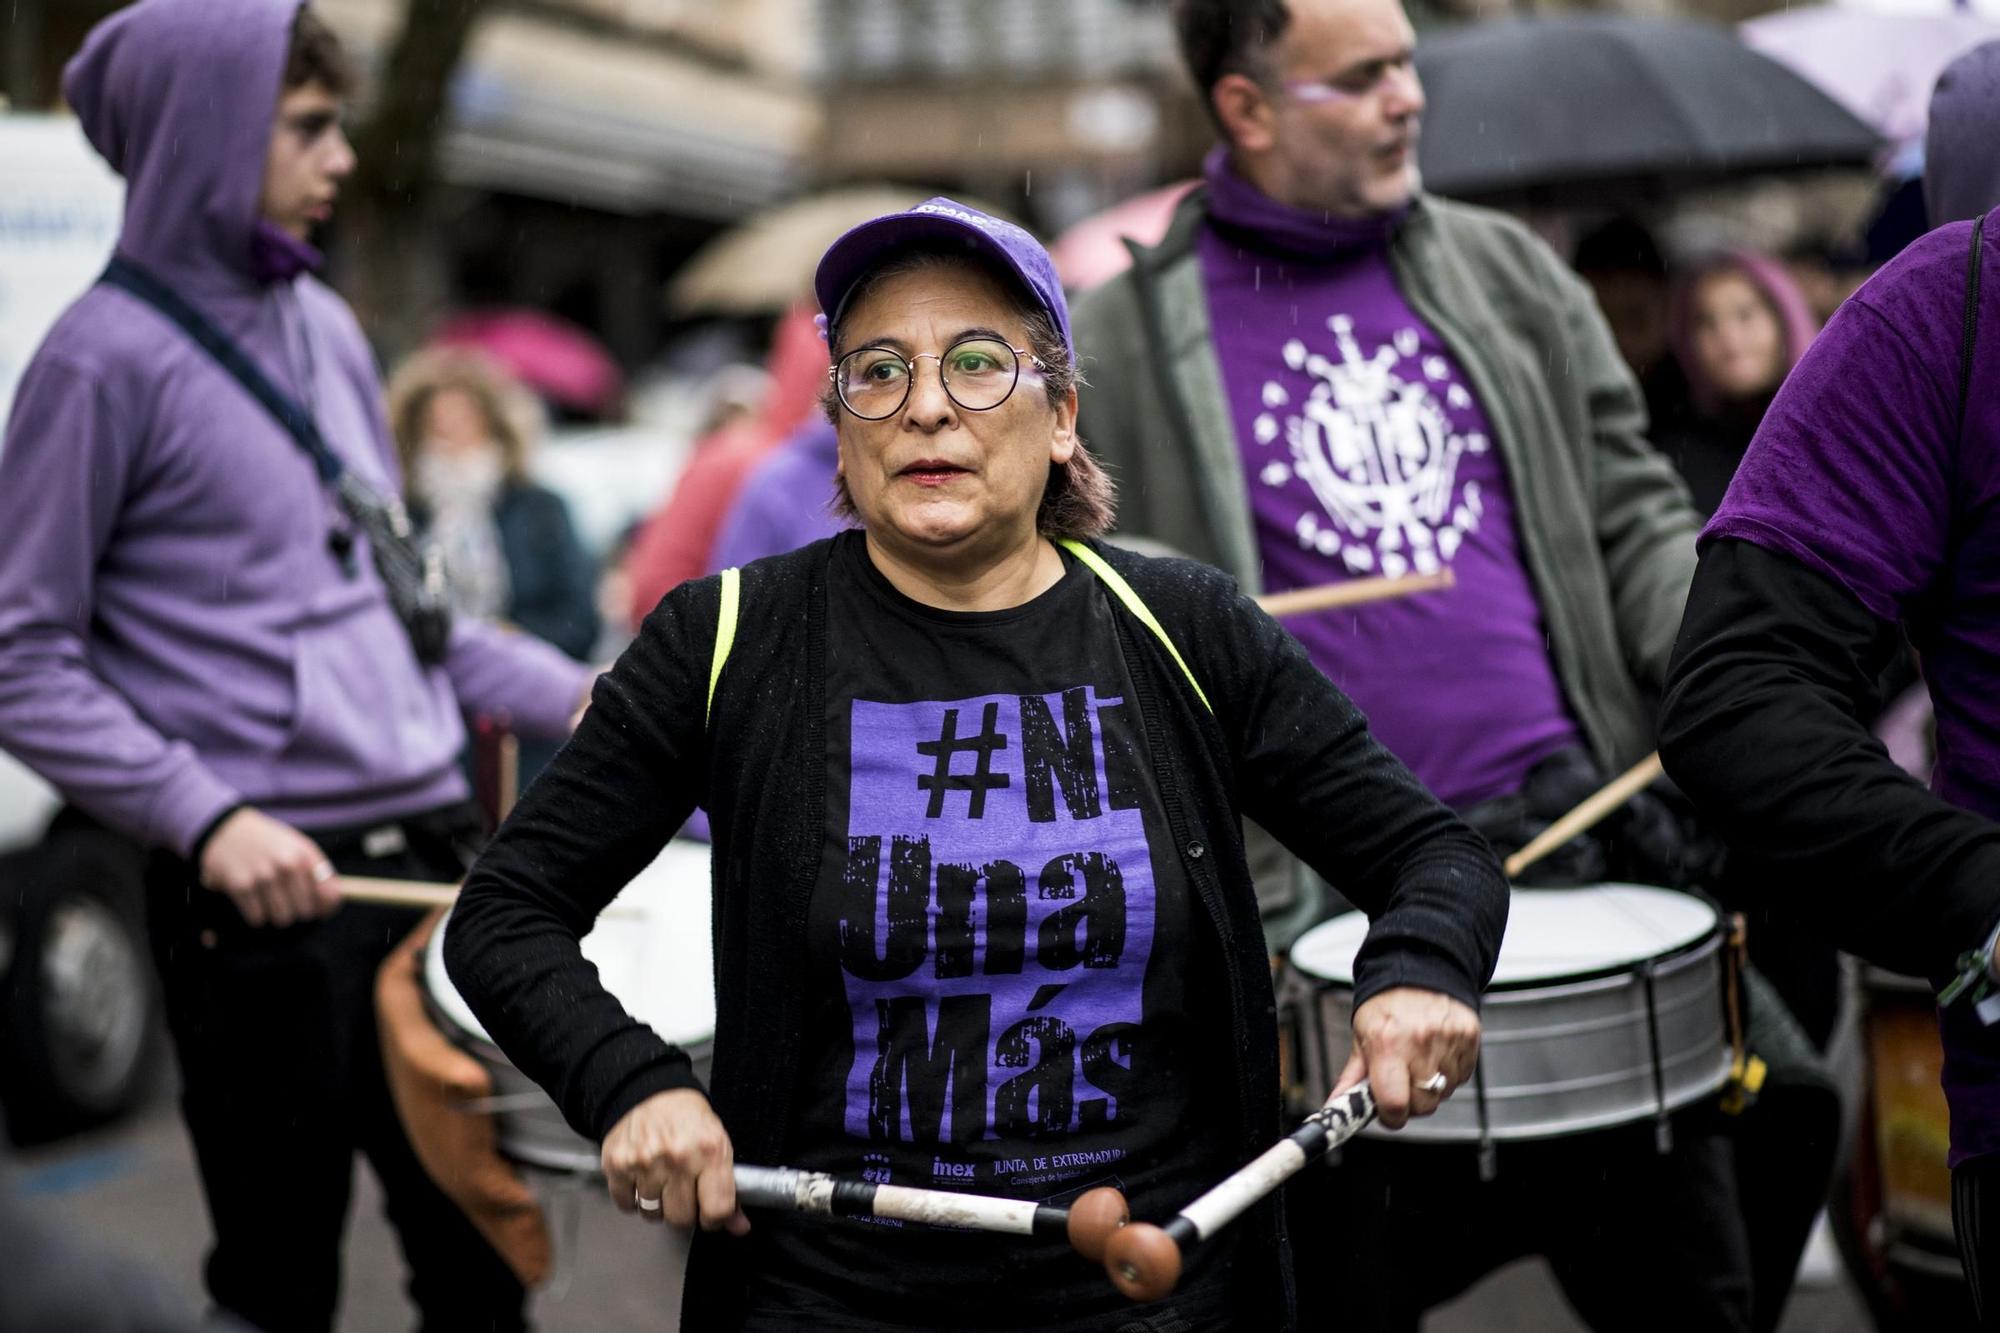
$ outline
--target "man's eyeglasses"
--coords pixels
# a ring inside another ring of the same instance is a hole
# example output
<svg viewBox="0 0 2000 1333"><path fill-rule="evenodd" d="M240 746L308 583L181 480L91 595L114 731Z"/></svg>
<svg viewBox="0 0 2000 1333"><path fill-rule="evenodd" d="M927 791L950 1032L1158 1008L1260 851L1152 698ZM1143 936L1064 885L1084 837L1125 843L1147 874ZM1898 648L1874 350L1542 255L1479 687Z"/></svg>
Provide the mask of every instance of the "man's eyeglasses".
<svg viewBox="0 0 2000 1333"><path fill-rule="evenodd" d="M1372 61L1342 74L1323 79L1283 81L1282 86L1287 94L1297 101L1309 104L1349 101L1373 94L1391 74L1400 74L1412 82L1416 79L1414 58L1408 54L1398 58Z"/></svg>
<svg viewBox="0 0 2000 1333"><path fill-rule="evenodd" d="M967 411L989 411L1001 405L1012 394L1021 376L1021 359L1024 355L1036 372L1042 364L1028 348L1015 348L995 338L974 337L954 343L942 354L921 354L906 358L891 348L868 346L849 352L828 371L841 403L853 415L864 420L883 420L899 412L908 398L919 360L936 359L944 391L957 406Z"/></svg>

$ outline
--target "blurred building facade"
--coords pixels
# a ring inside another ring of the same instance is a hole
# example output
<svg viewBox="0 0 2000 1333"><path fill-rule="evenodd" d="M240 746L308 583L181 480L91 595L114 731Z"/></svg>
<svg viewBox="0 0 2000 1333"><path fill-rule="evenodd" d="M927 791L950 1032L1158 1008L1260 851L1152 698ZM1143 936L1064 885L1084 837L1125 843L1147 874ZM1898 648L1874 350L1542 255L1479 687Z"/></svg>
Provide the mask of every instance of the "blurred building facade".
<svg viewBox="0 0 2000 1333"><path fill-rule="evenodd" d="M1213 132L1180 66L1165 0L313 0L371 73L379 73L412 14L475 6L479 14L446 95L432 185L399 244L417 252L411 291L394 293L421 319L473 304L526 304L556 311L597 332L629 369L647 362L675 330L661 296L668 277L705 239L775 202L820 188L868 181L956 191L996 204L1049 233L1133 193L1192 173ZM61 64L118 0L7 0L0 63L7 98L22 108L54 105ZM1779 0L1408 0L1419 28L1512 12L1585 7L1739 19ZM350 263L336 221L333 252Z"/></svg>
<svg viewBox="0 0 2000 1333"><path fill-rule="evenodd" d="M820 0L818 18L825 116L819 168L830 180L883 179L958 188L1010 208L1051 231L1186 168L1210 136L1179 63L1164 5L1135 0Z"/></svg>

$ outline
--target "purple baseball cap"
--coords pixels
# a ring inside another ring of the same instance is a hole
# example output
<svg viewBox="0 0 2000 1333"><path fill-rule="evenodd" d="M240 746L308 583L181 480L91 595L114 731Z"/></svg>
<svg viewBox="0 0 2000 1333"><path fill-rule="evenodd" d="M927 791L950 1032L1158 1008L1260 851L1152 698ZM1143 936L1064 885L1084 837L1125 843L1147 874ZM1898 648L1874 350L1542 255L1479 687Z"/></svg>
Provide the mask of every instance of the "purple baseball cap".
<svg viewBox="0 0 2000 1333"><path fill-rule="evenodd" d="M943 239L957 242L993 260L1014 276L1056 324L1065 347L1075 356L1067 306L1054 263L1043 245L1025 229L940 195L902 212L885 215L856 226L833 243L821 258L814 280L815 293L829 325L837 325L850 292L860 278L913 243Z"/></svg>

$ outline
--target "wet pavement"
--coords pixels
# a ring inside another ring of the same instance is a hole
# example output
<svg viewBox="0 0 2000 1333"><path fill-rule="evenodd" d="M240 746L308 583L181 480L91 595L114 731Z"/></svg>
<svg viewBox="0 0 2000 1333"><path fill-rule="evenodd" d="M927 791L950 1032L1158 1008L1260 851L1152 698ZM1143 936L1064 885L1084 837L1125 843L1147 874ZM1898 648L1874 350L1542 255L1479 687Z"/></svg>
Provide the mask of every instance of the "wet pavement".
<svg viewBox="0 0 2000 1333"><path fill-rule="evenodd" d="M184 1289L191 1307L201 1304L200 1264L209 1236L192 1155L170 1100L163 1097L118 1127L22 1154L20 1184L49 1212L112 1248L150 1263ZM673 1233L619 1214L595 1184L579 1189L543 1179L561 1265L555 1281L533 1299L534 1323L545 1333L608 1333L675 1328L683 1250ZM380 1333L412 1327L415 1317L401 1290L401 1264L368 1169L358 1165L354 1208L349 1226L341 1333ZM1425 1333L1585 1333L1537 1261L1506 1267L1429 1319ZM1857 1298L1842 1284L1802 1291L1794 1299L1780 1333L1861 1333L1870 1327Z"/></svg>

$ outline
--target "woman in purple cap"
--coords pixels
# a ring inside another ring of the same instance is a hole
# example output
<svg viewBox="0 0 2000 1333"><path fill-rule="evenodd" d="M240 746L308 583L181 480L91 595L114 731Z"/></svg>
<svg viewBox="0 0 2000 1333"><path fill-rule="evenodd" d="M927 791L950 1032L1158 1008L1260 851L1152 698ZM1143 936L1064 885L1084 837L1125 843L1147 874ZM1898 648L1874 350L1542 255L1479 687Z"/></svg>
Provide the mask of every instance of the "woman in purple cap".
<svg viewBox="0 0 2000 1333"><path fill-rule="evenodd" d="M670 592L598 690L576 738L528 793L470 878L451 923L447 959L455 983L511 1058L552 1092L575 1128L599 1140L613 1201L647 1219L699 1228L685 1290L684 1328L1124 1328L1138 1315L1201 1328L1290 1326L1288 1266L1275 1202L1194 1255L1172 1306L1136 1310L1060 1242L774 1214L748 1221L737 1207L732 1163L788 1164L862 1179L1061 1203L1096 1185L1117 1184L1141 1219L1166 1217L1281 1133L1272 985L1242 845L1240 817L1259 820L1375 916L1357 971L1359 1049L1387 1123L1430 1112L1473 1069L1477 997L1492 968L1506 915L1506 885L1489 850L1392 759L1294 641L1217 571L1188 561L1143 559L1097 541L1112 519L1111 486L1075 435L1077 371L1065 303L1048 254L1021 229L942 198L850 231L822 259L816 289L830 320L829 415L839 435L837 505L857 529ZM711 1084L608 994L579 954L578 936L697 805L712 817L717 1020Z"/></svg>

